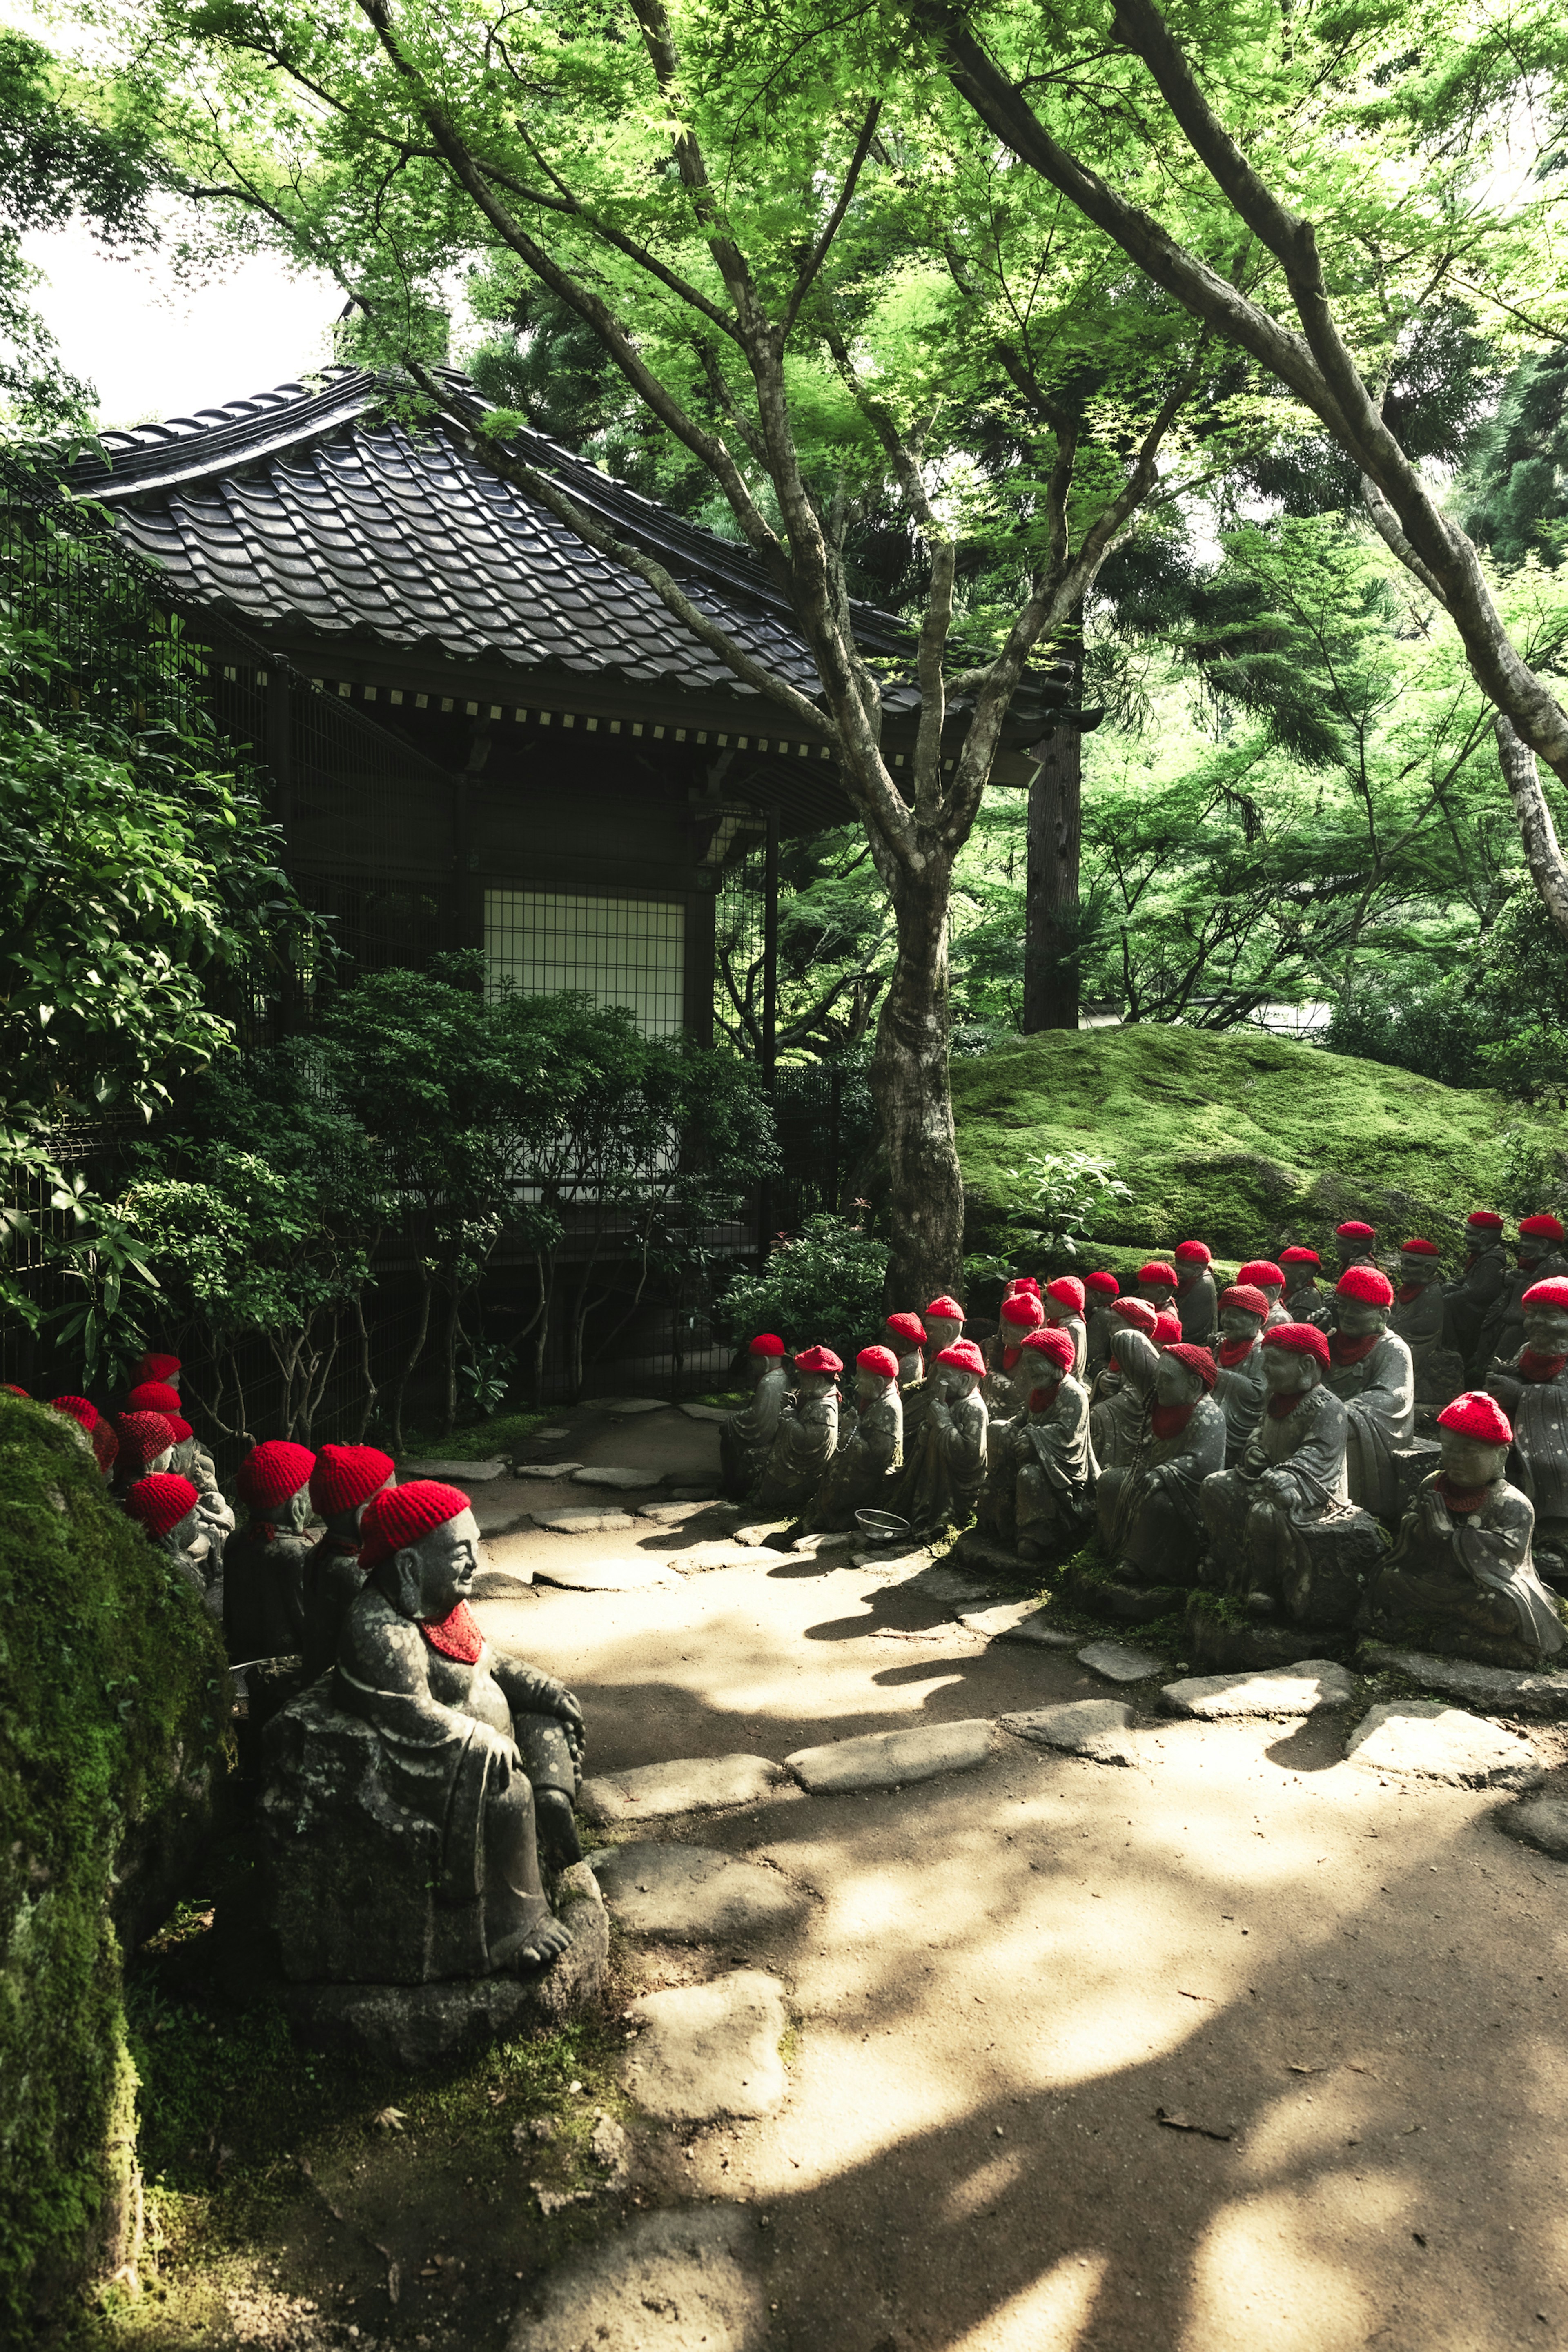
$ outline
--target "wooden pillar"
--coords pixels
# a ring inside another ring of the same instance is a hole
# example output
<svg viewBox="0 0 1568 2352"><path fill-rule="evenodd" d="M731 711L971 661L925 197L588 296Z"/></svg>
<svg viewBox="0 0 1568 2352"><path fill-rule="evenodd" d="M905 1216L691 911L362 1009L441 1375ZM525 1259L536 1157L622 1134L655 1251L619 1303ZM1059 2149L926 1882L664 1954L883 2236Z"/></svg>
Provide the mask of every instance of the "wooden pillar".
<svg viewBox="0 0 1568 2352"><path fill-rule="evenodd" d="M1081 699L1081 606L1065 650L1073 673L1068 713L1032 748L1040 764L1028 795L1023 1029L1027 1034L1054 1029L1077 1029L1079 1017L1080 972L1078 960L1081 833L1082 730L1079 722Z"/></svg>

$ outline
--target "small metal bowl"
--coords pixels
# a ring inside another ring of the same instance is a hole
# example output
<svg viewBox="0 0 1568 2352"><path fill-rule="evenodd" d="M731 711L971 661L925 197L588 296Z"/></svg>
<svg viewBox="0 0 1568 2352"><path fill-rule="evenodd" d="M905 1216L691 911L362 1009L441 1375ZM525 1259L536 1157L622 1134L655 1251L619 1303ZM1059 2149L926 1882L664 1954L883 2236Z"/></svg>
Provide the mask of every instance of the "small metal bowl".
<svg viewBox="0 0 1568 2352"><path fill-rule="evenodd" d="M897 1515L872 1508L858 1508L854 1516L864 1540L869 1545L887 1546L909 1538L911 1533L910 1523Z"/></svg>

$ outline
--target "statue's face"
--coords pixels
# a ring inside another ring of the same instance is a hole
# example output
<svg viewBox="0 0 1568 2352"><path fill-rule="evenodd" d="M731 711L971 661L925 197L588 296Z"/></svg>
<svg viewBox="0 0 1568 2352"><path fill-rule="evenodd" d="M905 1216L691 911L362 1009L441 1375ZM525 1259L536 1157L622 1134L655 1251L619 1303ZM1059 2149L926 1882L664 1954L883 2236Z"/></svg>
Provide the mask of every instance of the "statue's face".
<svg viewBox="0 0 1568 2352"><path fill-rule="evenodd" d="M856 1387L857 1404L862 1411L867 1410L886 1395L891 1384L886 1376L863 1369L858 1370Z"/></svg>
<svg viewBox="0 0 1568 2352"><path fill-rule="evenodd" d="M980 1377L971 1371L954 1367L947 1367L947 1394L950 1402L958 1402L975 1393L980 1384Z"/></svg>
<svg viewBox="0 0 1568 2352"><path fill-rule="evenodd" d="M1403 1283L1426 1285L1435 1279L1437 1271L1436 1261L1420 1253L1413 1255L1402 1253L1399 1264L1400 1276Z"/></svg>
<svg viewBox="0 0 1568 2352"><path fill-rule="evenodd" d="M1366 1302L1346 1298L1340 1301L1337 1310L1338 1328L1345 1336L1353 1339L1363 1338L1386 1328L1387 1310Z"/></svg>
<svg viewBox="0 0 1568 2352"><path fill-rule="evenodd" d="M1568 1310L1548 1306L1526 1307L1524 1313L1524 1328L1527 1344L1539 1354L1547 1355L1568 1353Z"/></svg>
<svg viewBox="0 0 1568 2352"><path fill-rule="evenodd" d="M1195 1402L1204 1391L1204 1384L1199 1377L1177 1359L1163 1352L1158 1360L1155 1378L1155 1394L1162 1405L1182 1405Z"/></svg>
<svg viewBox="0 0 1568 2352"><path fill-rule="evenodd" d="M176 1448L171 1445L147 1464L143 1475L166 1473L174 1462Z"/></svg>
<svg viewBox="0 0 1568 2352"><path fill-rule="evenodd" d="M1263 1327L1263 1318L1249 1310L1233 1305L1222 1308L1218 1316L1219 1328L1224 1337L1229 1339L1255 1339Z"/></svg>
<svg viewBox="0 0 1568 2352"><path fill-rule="evenodd" d="M1174 1295L1173 1286L1167 1283L1140 1283L1137 1295L1159 1309L1170 1304Z"/></svg>
<svg viewBox="0 0 1568 2352"><path fill-rule="evenodd" d="M410 1613L426 1622L440 1623L469 1594L478 1568L479 1529L471 1507L437 1528L396 1555L395 1567L405 1591L416 1591L418 1598Z"/></svg>
<svg viewBox="0 0 1568 2352"><path fill-rule="evenodd" d="M748 1356L748 1371L753 1388L759 1386L771 1368L781 1360L765 1353L754 1353Z"/></svg>
<svg viewBox="0 0 1568 2352"><path fill-rule="evenodd" d="M936 1353L954 1344L962 1335L963 1324L946 1318L933 1317L927 1319L928 1342ZM900 1342L900 1352L908 1346L908 1342Z"/></svg>
<svg viewBox="0 0 1568 2352"><path fill-rule="evenodd" d="M1064 1373L1047 1359L1040 1359L1031 1370L1030 1411L1039 1417L1047 1415L1055 1408Z"/></svg>
<svg viewBox="0 0 1568 2352"><path fill-rule="evenodd" d="M1508 1449L1447 1428L1438 1429L1441 1470L1458 1486L1473 1487L1492 1483L1504 1475Z"/></svg>
<svg viewBox="0 0 1568 2352"><path fill-rule="evenodd" d="M1268 1345L1262 1351L1263 1369L1266 1387L1270 1394L1282 1395L1300 1394L1317 1387L1320 1377L1320 1367L1315 1357L1290 1348Z"/></svg>
<svg viewBox="0 0 1568 2352"><path fill-rule="evenodd" d="M188 1549L196 1540L200 1526L198 1507L194 1506L171 1532L170 1540L172 1547L177 1550Z"/></svg>
<svg viewBox="0 0 1568 2352"><path fill-rule="evenodd" d="M799 1391L802 1402L807 1403L824 1398L835 1390L837 1376L826 1372L806 1372L799 1375Z"/></svg>
<svg viewBox="0 0 1568 2352"><path fill-rule="evenodd" d="M1361 1259L1363 1255L1363 1245L1361 1241L1352 1238L1336 1238L1336 1250L1342 1268L1348 1268Z"/></svg>

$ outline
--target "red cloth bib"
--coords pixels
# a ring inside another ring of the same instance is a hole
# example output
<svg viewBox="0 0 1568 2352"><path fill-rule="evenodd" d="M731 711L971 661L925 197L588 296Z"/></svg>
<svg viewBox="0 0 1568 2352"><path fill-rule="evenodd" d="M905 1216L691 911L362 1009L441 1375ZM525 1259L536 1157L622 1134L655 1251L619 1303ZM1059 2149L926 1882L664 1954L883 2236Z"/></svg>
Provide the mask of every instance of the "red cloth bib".
<svg viewBox="0 0 1568 2352"><path fill-rule="evenodd" d="M1165 1441L1178 1434L1187 1424L1195 1411L1196 1400L1190 1403L1169 1405L1156 1403L1152 1409L1151 1424L1156 1440Z"/></svg>
<svg viewBox="0 0 1568 2352"><path fill-rule="evenodd" d="M459 1601L447 1619L438 1623L421 1622L420 1630L426 1643L441 1654L465 1664L478 1663L484 1646L484 1637L466 1601Z"/></svg>
<svg viewBox="0 0 1568 2352"><path fill-rule="evenodd" d="M1047 1411L1055 1403L1058 1391L1057 1388L1044 1390L1036 1388L1030 1391L1027 1409L1031 1414L1038 1414Z"/></svg>
<svg viewBox="0 0 1568 2352"><path fill-rule="evenodd" d="M1347 1368L1358 1364L1369 1355L1384 1335L1380 1330L1353 1340L1346 1339L1336 1330L1330 1335L1331 1358L1335 1367Z"/></svg>
<svg viewBox="0 0 1568 2352"><path fill-rule="evenodd" d="M1545 1382L1554 1380L1568 1362L1568 1355L1542 1356L1527 1346L1521 1352L1518 1361L1519 1371L1525 1380L1531 1382Z"/></svg>
<svg viewBox="0 0 1568 2352"><path fill-rule="evenodd" d="M1397 1304L1409 1304L1421 1296L1427 1285L1419 1283L1405 1283L1398 1287L1395 1294Z"/></svg>
<svg viewBox="0 0 1568 2352"><path fill-rule="evenodd" d="M1221 1338L1218 1348L1218 1361L1222 1368L1232 1369L1243 1362L1258 1342L1253 1339L1230 1339Z"/></svg>
<svg viewBox="0 0 1568 2352"><path fill-rule="evenodd" d="M1440 1472L1434 1482L1450 1513L1470 1514L1482 1508L1490 1492L1489 1485L1471 1487L1460 1487L1450 1483L1447 1474Z"/></svg>
<svg viewBox="0 0 1568 2352"><path fill-rule="evenodd" d="M1022 1352L1021 1347L1007 1348L1004 1347L1002 1357L1002 1370L1010 1374L1020 1360Z"/></svg>
<svg viewBox="0 0 1568 2352"><path fill-rule="evenodd" d="M1270 1418L1280 1420L1289 1416L1304 1401L1310 1391L1301 1391L1288 1395L1279 1394L1270 1396L1268 1402L1268 1411Z"/></svg>

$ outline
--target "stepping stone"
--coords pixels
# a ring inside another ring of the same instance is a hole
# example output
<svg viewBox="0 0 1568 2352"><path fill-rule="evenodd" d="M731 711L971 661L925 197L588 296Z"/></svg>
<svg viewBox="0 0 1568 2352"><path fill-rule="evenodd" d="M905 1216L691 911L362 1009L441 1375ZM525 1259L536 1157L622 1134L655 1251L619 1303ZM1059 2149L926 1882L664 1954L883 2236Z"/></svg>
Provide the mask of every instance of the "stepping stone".
<svg viewBox="0 0 1568 2352"><path fill-rule="evenodd" d="M989 1640L1016 1640L1070 1650L1077 1643L1078 1635L1052 1629L1048 1622L1048 1610L1034 1600L999 1604L976 1612L959 1614L957 1622L964 1628Z"/></svg>
<svg viewBox="0 0 1568 2352"><path fill-rule="evenodd" d="M783 2102L788 2085L779 2047L788 2024L782 1984L764 1971L744 1969L709 1981L644 1995L625 2011L639 2036L622 2063L622 2081L629 2096L652 2116L670 2121L700 2121L719 2116L760 2117L773 2113ZM684 2346L694 2342L689 2333L680 2339Z"/></svg>
<svg viewBox="0 0 1568 2352"><path fill-rule="evenodd" d="M1004 1729L1040 1746L1064 1750L1105 1764L1129 1766L1140 1760L1131 1709L1125 1702L1104 1699L1069 1703L1039 1710L1005 1715L1000 1719Z"/></svg>
<svg viewBox="0 0 1568 2352"><path fill-rule="evenodd" d="M604 1532L631 1532L637 1524L627 1512L615 1508L567 1507L563 1509L535 1511L532 1516L536 1526L548 1530L571 1535Z"/></svg>
<svg viewBox="0 0 1568 2352"><path fill-rule="evenodd" d="M774 1796L788 1777L784 1767L769 1759L745 1754L669 1761L592 1777L583 1782L578 1807L587 1820L602 1826L751 1804Z"/></svg>
<svg viewBox="0 0 1568 2352"><path fill-rule="evenodd" d="M625 1559L535 1561L534 1581L573 1591L590 1592L631 1591L671 1586L676 1580L664 1564L644 1557Z"/></svg>
<svg viewBox="0 0 1568 2352"><path fill-rule="evenodd" d="M659 1479L656 1474L643 1469L595 1465L579 1468L574 1473L572 1482L588 1486L621 1489L644 1488L658 1485Z"/></svg>
<svg viewBox="0 0 1568 2352"><path fill-rule="evenodd" d="M1568 1675L1498 1668L1475 1662L1368 1642L1362 1646L1358 1658L1369 1667L1396 1670L1426 1686L1492 1710L1550 1717L1568 1716Z"/></svg>
<svg viewBox="0 0 1568 2352"><path fill-rule="evenodd" d="M765 1547L772 1548L772 1538L783 1532L789 1523L782 1520L777 1522L743 1524L733 1530L733 1540L738 1544L753 1549Z"/></svg>
<svg viewBox="0 0 1568 2352"><path fill-rule="evenodd" d="M995 1587L947 1566L943 1560L927 1564L906 1580L902 1590L949 1605L972 1604L990 1600Z"/></svg>
<svg viewBox="0 0 1568 2352"><path fill-rule="evenodd" d="M679 1553L668 1556L668 1566L683 1574L694 1574L734 1568L757 1569L760 1558L756 1549L737 1545L731 1540L716 1539L695 1544Z"/></svg>
<svg viewBox="0 0 1568 2352"><path fill-rule="evenodd" d="M661 1526L681 1525L698 1515L689 1503L661 1501L633 1506L636 1517Z"/></svg>
<svg viewBox="0 0 1568 2352"><path fill-rule="evenodd" d="M1423 1778L1464 1787L1536 1788L1545 1778L1545 1769L1526 1739L1437 1701L1410 1700L1373 1706L1351 1736L1346 1751L1349 1762L1381 1774Z"/></svg>
<svg viewBox="0 0 1568 2352"><path fill-rule="evenodd" d="M819 1532L805 1534L796 1538L792 1549L795 1555L813 1556L826 1551L849 1550L856 1539L848 1534L840 1532Z"/></svg>
<svg viewBox="0 0 1568 2352"><path fill-rule="evenodd" d="M652 1412L669 1409L669 1400L641 1398L595 1398L584 1401L589 1410L603 1412L624 1417L638 1415Z"/></svg>
<svg viewBox="0 0 1568 2352"><path fill-rule="evenodd" d="M683 1844L638 1843L614 1848L598 1865L595 1874L610 1915L628 1933L663 1936L674 1941L695 1943L735 1938L794 1925L807 1909L807 1898L778 1873L738 1860L724 1852Z"/></svg>
<svg viewBox="0 0 1568 2352"><path fill-rule="evenodd" d="M567 1438L571 1433L569 1425L560 1424L548 1426L534 1433L532 1442L554 1442Z"/></svg>
<svg viewBox="0 0 1568 2352"><path fill-rule="evenodd" d="M1149 1652L1131 1645L1111 1642L1096 1642L1080 1648L1077 1653L1079 1661L1109 1680L1124 1684L1144 1680L1159 1671L1164 1662Z"/></svg>
<svg viewBox="0 0 1568 2352"><path fill-rule="evenodd" d="M769 2326L762 2263L767 2242L748 2205L727 2203L646 2213L592 2247L569 2253L563 2263L536 2275L529 2305L513 2320L506 2352L563 2352L565 2347L593 2346L608 2352L756 2352Z"/></svg>
<svg viewBox="0 0 1568 2352"><path fill-rule="evenodd" d="M818 1793L901 1786L922 1781L945 1772L972 1769L987 1761L993 1751L993 1726L989 1718L966 1720L866 1735L797 1751L785 1759L788 1769L810 1792Z"/></svg>
<svg viewBox="0 0 1568 2352"><path fill-rule="evenodd" d="M1556 1796L1540 1795L1502 1810L1496 1817L1497 1826L1505 1833L1557 1859L1568 1861L1568 1801Z"/></svg>
<svg viewBox="0 0 1568 2352"><path fill-rule="evenodd" d="M482 1482L500 1477L506 1473L509 1465L503 1460L495 1458L473 1461L441 1458L415 1461L400 1464L397 1475L403 1483L412 1478L425 1479Z"/></svg>
<svg viewBox="0 0 1568 2352"><path fill-rule="evenodd" d="M732 1408L715 1407L697 1402L687 1402L680 1404L679 1409L682 1413L694 1421L721 1423L728 1422L731 1418L733 1412L741 1409L739 1405Z"/></svg>
<svg viewBox="0 0 1568 2352"><path fill-rule="evenodd" d="M515 1466L514 1475L520 1478L541 1480L563 1479L571 1477L584 1466L579 1462L560 1462L550 1464L520 1464Z"/></svg>
<svg viewBox="0 0 1568 2352"><path fill-rule="evenodd" d="M480 1545L480 1570L502 1574L518 1583L530 1584L533 1581L533 1563L525 1551L525 1538L515 1532L485 1538Z"/></svg>
<svg viewBox="0 0 1568 2352"><path fill-rule="evenodd" d="M1272 1671L1247 1672L1189 1678L1165 1685L1161 1695L1172 1714L1208 1720L1244 1717L1306 1717L1321 1710L1352 1705L1358 1696L1358 1683L1344 1666L1333 1661L1313 1660Z"/></svg>

